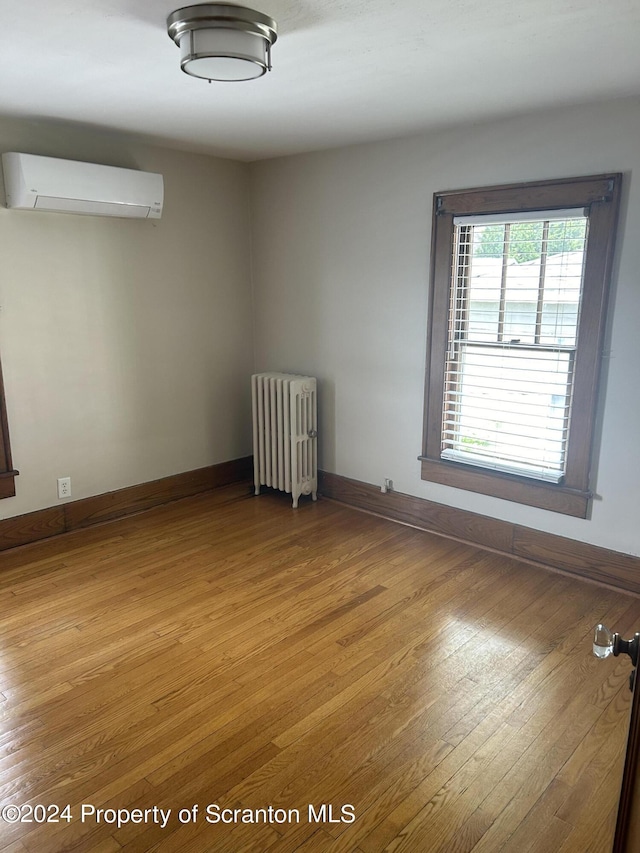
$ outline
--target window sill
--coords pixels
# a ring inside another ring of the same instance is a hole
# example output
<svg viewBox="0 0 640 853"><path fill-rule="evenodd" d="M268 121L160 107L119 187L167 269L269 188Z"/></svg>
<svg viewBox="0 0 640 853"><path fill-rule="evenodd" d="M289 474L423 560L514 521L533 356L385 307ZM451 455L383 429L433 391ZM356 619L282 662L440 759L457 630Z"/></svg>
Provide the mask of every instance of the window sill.
<svg viewBox="0 0 640 853"><path fill-rule="evenodd" d="M421 479L430 481L507 500L580 518L586 518L592 493L569 488L563 485L550 484L500 472L482 470L458 463L430 459L421 456Z"/></svg>
<svg viewBox="0 0 640 853"><path fill-rule="evenodd" d="M0 473L0 499L2 499L15 496L16 492L15 487L15 477L20 473L16 470Z"/></svg>

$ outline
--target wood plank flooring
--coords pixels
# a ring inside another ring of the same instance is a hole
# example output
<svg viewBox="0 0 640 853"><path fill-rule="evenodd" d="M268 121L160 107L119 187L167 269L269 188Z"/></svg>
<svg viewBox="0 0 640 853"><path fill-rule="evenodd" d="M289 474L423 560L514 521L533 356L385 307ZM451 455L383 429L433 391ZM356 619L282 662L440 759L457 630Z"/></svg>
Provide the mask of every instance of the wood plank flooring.
<svg viewBox="0 0 640 853"><path fill-rule="evenodd" d="M286 496L275 493L253 498L245 485L228 487L113 523L0 555L0 808L0 848L7 853L58 853L62 851L211 853L610 853L630 703L628 658L598 661L590 655L592 626L600 620L628 635L640 626L640 600L344 508L330 501L305 502L294 512Z"/></svg>

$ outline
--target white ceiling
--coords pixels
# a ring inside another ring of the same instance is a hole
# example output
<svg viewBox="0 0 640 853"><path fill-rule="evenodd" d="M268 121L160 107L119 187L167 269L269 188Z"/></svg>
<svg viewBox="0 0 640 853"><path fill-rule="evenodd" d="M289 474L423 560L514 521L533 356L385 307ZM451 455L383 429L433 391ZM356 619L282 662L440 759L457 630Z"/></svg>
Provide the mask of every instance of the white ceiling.
<svg viewBox="0 0 640 853"><path fill-rule="evenodd" d="M181 73L178 50L166 31L166 15L185 3L157 0L0 0L4 37L0 58L0 115L65 120L136 133L171 146L249 160L364 141L412 134L431 128L603 98L640 94L640 0L319 0L247 0L249 5L274 17L280 33L272 53L273 71L257 81L209 84Z"/></svg>

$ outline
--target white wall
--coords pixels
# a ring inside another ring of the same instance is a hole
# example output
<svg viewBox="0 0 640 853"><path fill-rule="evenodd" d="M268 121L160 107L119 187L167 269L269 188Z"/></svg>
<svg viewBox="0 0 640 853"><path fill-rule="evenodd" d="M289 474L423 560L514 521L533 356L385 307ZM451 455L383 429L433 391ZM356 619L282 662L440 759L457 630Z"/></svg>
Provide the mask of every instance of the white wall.
<svg viewBox="0 0 640 853"><path fill-rule="evenodd" d="M640 171L640 101L633 99L543 113L504 121L473 125L415 138L358 146L252 164L253 264L256 325L256 368L306 372L319 376L321 413L320 464L325 470L375 484L390 477L399 491L632 554L640 554L640 470L637 429L640 418L640 239L640 186L635 178ZM611 357L606 360L600 399L601 431L594 456L598 463L592 519L580 520L422 481L417 457L421 450L422 416L432 195L437 191L530 180L614 172L626 173L609 328Z"/></svg>
<svg viewBox="0 0 640 853"><path fill-rule="evenodd" d="M19 471L16 497L0 501L0 516L7 517L57 504L56 478L71 476L73 500L250 454L251 450L248 378L253 367L247 165L144 146L124 137L39 122L0 122L0 149L79 159L163 173L165 181L165 208L161 221L124 220L0 209L0 343L14 465Z"/></svg>

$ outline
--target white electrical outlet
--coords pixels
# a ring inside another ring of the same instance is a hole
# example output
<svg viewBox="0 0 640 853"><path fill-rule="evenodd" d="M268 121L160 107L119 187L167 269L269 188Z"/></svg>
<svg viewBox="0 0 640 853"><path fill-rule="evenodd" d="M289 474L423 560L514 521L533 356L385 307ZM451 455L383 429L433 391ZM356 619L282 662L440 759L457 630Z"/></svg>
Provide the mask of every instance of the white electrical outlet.
<svg viewBox="0 0 640 853"><path fill-rule="evenodd" d="M391 479L385 478L384 483L381 488L381 493L386 493L393 490L393 482Z"/></svg>
<svg viewBox="0 0 640 853"><path fill-rule="evenodd" d="M64 478L58 478L57 485L58 499L62 499L66 498L71 497L71 477L66 477Z"/></svg>

